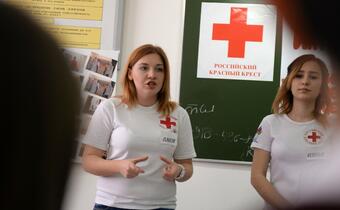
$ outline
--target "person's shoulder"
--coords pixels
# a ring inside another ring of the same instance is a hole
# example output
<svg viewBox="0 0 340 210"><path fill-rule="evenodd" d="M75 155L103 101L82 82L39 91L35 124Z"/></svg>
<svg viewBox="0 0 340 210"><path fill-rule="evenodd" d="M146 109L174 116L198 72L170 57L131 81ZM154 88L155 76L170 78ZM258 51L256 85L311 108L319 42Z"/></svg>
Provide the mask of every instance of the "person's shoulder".
<svg viewBox="0 0 340 210"><path fill-rule="evenodd" d="M177 118L181 120L183 120L187 118L190 118L188 112L182 107L177 103L175 102L171 102L173 105L173 109L171 113L169 114L172 116Z"/></svg>
<svg viewBox="0 0 340 210"><path fill-rule="evenodd" d="M123 103L121 98L119 97L113 97L108 100L115 106L118 106L122 104Z"/></svg>
<svg viewBox="0 0 340 210"><path fill-rule="evenodd" d="M281 114L272 114L265 116L262 121L263 122L271 124L274 122L279 120L283 118L283 115Z"/></svg>
<svg viewBox="0 0 340 210"><path fill-rule="evenodd" d="M120 98L116 97L112 97L112 98L105 99L102 103L102 107L103 105L106 109L107 108L113 109L118 107L122 105L123 104Z"/></svg>
<svg viewBox="0 0 340 210"><path fill-rule="evenodd" d="M174 107L175 105L173 112L174 113L178 113L180 115L188 115L187 111L181 106L178 104L174 102Z"/></svg>

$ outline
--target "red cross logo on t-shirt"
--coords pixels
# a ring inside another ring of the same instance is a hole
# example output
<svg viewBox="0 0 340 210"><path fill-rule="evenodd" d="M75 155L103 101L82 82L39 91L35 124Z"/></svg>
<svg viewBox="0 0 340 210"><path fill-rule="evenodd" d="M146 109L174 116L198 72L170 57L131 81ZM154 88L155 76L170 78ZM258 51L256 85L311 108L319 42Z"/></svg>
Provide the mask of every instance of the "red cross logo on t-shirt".
<svg viewBox="0 0 340 210"><path fill-rule="evenodd" d="M167 127L165 128L171 129L171 126L176 126L176 122L170 120L172 119L168 116L166 116L165 120L160 120L160 124L163 124Z"/></svg>
<svg viewBox="0 0 340 210"><path fill-rule="evenodd" d="M318 136L317 133L313 131L311 135L308 136L308 140L309 139L314 143L318 142L317 141L317 139L321 139L320 138L319 134Z"/></svg>
<svg viewBox="0 0 340 210"><path fill-rule="evenodd" d="M321 139L323 135L321 132L315 129L313 129L305 133L305 139L308 143L313 144L319 144L321 141Z"/></svg>
<svg viewBox="0 0 340 210"><path fill-rule="evenodd" d="M247 25L247 8L242 8L232 7L231 9L230 24L214 23L213 28L212 40L224 40L229 41L229 45L228 50L227 57L244 58L245 50L245 45L247 41L256 42L262 42L263 36L263 25Z"/></svg>

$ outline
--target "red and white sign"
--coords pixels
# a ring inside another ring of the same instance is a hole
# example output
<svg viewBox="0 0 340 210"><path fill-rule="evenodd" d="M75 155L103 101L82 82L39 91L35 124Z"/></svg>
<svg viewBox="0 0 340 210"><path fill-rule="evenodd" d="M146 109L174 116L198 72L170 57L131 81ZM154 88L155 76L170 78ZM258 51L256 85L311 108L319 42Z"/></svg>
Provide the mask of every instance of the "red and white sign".
<svg viewBox="0 0 340 210"><path fill-rule="evenodd" d="M281 70L281 81L286 77L287 73L287 69L290 63L298 57L305 54L312 54L319 58L325 62L328 68L330 68L330 62L328 57L324 51L320 50L320 48L316 45L312 43L302 43L302 42L301 38L296 35L290 28L286 22L283 23L282 45L282 49Z"/></svg>
<svg viewBox="0 0 340 210"><path fill-rule="evenodd" d="M274 6L261 4L244 4L222 3L211 3L203 2L201 6L201 15L197 74L197 78L204 78L231 79L242 80L273 81L274 63L276 28L276 9Z"/></svg>

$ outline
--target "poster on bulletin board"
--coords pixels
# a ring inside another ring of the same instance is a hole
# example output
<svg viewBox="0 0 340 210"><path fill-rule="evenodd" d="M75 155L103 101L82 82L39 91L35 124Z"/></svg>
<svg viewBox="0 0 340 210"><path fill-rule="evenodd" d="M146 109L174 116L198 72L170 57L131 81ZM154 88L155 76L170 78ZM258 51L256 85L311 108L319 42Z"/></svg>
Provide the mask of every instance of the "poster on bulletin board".
<svg viewBox="0 0 340 210"><path fill-rule="evenodd" d="M45 26L43 27L48 31L65 47L72 48L116 50L120 49L121 32L123 13L123 0L76 0L50 0L46 1L28 0L5 0L16 5L30 14Z"/></svg>
<svg viewBox="0 0 340 210"><path fill-rule="evenodd" d="M97 107L102 101L115 95L115 89L118 76L118 72L119 51L111 50L96 50L88 49L66 48L62 49L63 54L66 59L73 74L78 79L82 94L82 100L80 132L77 144L77 150L74 156L74 160L79 163L83 150L83 145L81 144L82 138L86 135L88 126Z"/></svg>
<svg viewBox="0 0 340 210"><path fill-rule="evenodd" d="M122 25L124 0L76 0L50 0L46 1L26 0L5 0L24 10L34 18L57 40L73 74L78 79L82 92L82 110L80 134L77 140L77 150L72 158L77 162L80 162L83 148L82 143L82 139L87 131L87 127L97 106L104 100L115 95L115 89L118 78L118 66L121 43Z"/></svg>

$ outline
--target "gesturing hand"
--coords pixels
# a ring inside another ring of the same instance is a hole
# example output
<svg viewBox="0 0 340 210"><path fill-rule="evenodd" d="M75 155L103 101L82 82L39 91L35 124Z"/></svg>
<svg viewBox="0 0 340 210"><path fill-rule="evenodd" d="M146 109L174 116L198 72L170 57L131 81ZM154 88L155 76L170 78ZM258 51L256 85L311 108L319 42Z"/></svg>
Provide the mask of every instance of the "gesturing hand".
<svg viewBox="0 0 340 210"><path fill-rule="evenodd" d="M121 160L120 167L120 173L126 178L133 178L137 176L141 173L144 173L144 170L136 165L137 163L145 161L148 159L148 156L143 156L141 157L135 158L133 159Z"/></svg>
<svg viewBox="0 0 340 210"><path fill-rule="evenodd" d="M168 181L174 181L181 171L181 169L178 165L178 164L173 161L168 159L163 156L160 156L160 158L164 163L165 161L166 165L163 171L163 178Z"/></svg>

